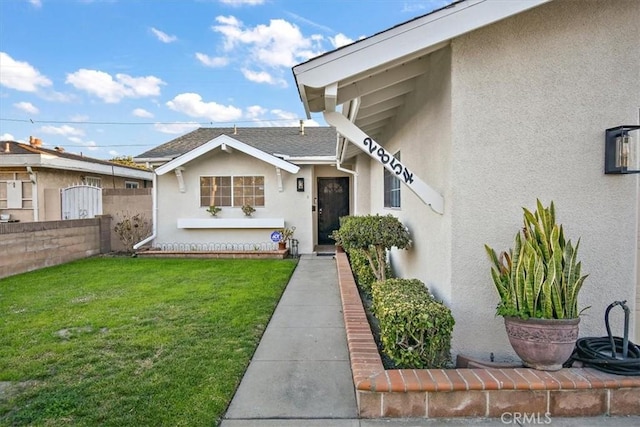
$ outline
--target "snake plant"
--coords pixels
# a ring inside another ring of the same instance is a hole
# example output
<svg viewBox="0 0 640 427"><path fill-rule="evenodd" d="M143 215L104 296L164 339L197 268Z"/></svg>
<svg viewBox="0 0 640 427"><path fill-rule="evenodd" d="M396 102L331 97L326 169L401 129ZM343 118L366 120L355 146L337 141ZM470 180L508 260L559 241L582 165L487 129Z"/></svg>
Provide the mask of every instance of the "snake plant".
<svg viewBox="0 0 640 427"><path fill-rule="evenodd" d="M493 249L485 244L485 248L492 264L491 271L492 278L500 299L497 309L497 315L525 318L566 319L579 317L577 306L578 295L587 276L581 274L581 262L577 261L577 256L580 240L573 246L570 240L565 240L562 226L555 223L555 210L553 202L546 208L538 199L536 212L532 212L524 208L524 228L515 235L514 247L497 255Z"/></svg>

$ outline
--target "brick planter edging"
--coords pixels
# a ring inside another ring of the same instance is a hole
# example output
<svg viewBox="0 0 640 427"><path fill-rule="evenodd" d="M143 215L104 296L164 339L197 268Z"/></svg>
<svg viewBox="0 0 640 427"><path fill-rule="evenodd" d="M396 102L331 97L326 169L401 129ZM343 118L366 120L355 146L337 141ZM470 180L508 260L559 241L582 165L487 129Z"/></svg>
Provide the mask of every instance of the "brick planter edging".
<svg viewBox="0 0 640 427"><path fill-rule="evenodd" d="M336 253L337 271L352 372L360 418L409 417L432 418L455 417L499 417L507 413L518 413L541 417L621 415L640 415L640 377L614 375L588 368L569 368L554 372L540 371L526 368L416 369L385 370L362 303L346 254Z"/></svg>

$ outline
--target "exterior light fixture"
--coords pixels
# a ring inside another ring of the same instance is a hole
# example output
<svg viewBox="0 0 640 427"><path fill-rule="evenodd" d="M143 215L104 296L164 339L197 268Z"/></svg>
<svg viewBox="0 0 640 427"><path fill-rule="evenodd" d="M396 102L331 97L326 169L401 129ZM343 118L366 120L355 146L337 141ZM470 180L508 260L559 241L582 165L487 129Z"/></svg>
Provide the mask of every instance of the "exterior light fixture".
<svg viewBox="0 0 640 427"><path fill-rule="evenodd" d="M304 192L305 188L304 187L304 178L297 178L297 191L300 192Z"/></svg>
<svg viewBox="0 0 640 427"><path fill-rule="evenodd" d="M638 136L636 131L640 129L640 126L635 125L627 126L626 125L608 129L605 131L605 174L623 174L640 173L640 151L638 145ZM630 133L636 133L635 139Z"/></svg>

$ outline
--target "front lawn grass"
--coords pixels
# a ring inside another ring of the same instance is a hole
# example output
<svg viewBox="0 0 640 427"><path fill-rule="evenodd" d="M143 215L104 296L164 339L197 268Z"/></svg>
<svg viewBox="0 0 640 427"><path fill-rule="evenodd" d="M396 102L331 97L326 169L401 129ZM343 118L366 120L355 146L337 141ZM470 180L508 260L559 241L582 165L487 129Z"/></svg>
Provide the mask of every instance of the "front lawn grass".
<svg viewBox="0 0 640 427"><path fill-rule="evenodd" d="M294 260L234 260L117 258L97 257L0 279L0 425L215 426L224 413L296 264Z"/></svg>

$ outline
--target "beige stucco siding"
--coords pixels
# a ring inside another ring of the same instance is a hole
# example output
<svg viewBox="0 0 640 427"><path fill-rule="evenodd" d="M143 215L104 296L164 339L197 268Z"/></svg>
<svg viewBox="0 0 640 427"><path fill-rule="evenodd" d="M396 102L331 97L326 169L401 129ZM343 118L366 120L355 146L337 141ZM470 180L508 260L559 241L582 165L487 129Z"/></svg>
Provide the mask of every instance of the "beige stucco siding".
<svg viewBox="0 0 640 427"><path fill-rule="evenodd" d="M394 154L400 149L402 162L425 182L443 194L450 194L451 180L449 166L451 159L450 145L451 137L451 123L450 72L451 50L444 49L430 55L428 63L429 72L420 78L415 92L409 95L397 121L386 137L385 149ZM451 241L450 230L452 211L449 200L445 195L445 212L442 216L435 213L405 186L401 186L401 209L383 208L383 166L372 160L369 177L371 184L371 211L382 215L391 214L398 217L410 230L414 245L410 251L393 251L391 255L392 265L397 274L402 277L417 278L425 282L437 297L450 304L452 296L451 279Z"/></svg>
<svg viewBox="0 0 640 427"><path fill-rule="evenodd" d="M297 174L293 175L282 170L283 191L279 192L275 167L236 150L230 154L215 150L196 159L185 165L185 169L182 173L185 184L185 193L179 191L176 175L172 172L158 177L158 235L155 243L253 243L270 242L270 234L275 229L177 229L177 218L211 218L205 207L200 207L200 198L199 180L200 176L246 176L261 175L265 180L265 207L257 207L253 217L258 218L284 218L287 227L296 226L294 238L299 240L299 252L310 253L313 249L313 229L311 225L312 182L313 182L312 170L311 166L303 166ZM221 218L245 218L239 207L222 207L222 211L217 215ZM305 192L296 192L296 180L299 176L305 178Z"/></svg>
<svg viewBox="0 0 640 427"><path fill-rule="evenodd" d="M483 247L484 242L497 249L507 249L521 224L521 206L533 208L537 197L546 204L555 201L559 221L564 224L566 236L575 240L581 236L580 256L584 273L589 273L579 305L592 307L581 321L581 336L604 335L603 313L607 305L614 300L626 300L635 306L637 227L637 177L603 175L603 151L604 129L618 125L637 123L640 82L639 32L640 2L557 1L461 37L452 42L452 167L446 200L452 220L451 304L456 320L454 345L459 351L485 357L491 352L501 355L509 349L501 319L493 316L497 300L488 272L489 265Z"/></svg>

